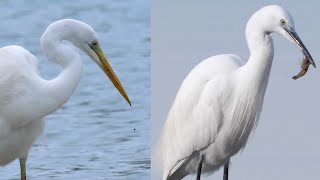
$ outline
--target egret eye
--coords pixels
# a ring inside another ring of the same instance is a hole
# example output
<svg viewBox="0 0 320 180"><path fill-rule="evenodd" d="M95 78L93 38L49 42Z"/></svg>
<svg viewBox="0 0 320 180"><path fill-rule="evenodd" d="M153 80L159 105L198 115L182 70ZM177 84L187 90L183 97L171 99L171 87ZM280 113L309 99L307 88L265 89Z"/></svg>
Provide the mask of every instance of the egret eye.
<svg viewBox="0 0 320 180"><path fill-rule="evenodd" d="M91 44L91 46L95 46L99 43L97 41L93 41Z"/></svg>
<svg viewBox="0 0 320 180"><path fill-rule="evenodd" d="M280 22L281 26L284 26L286 23L287 22L283 19L281 19Z"/></svg>

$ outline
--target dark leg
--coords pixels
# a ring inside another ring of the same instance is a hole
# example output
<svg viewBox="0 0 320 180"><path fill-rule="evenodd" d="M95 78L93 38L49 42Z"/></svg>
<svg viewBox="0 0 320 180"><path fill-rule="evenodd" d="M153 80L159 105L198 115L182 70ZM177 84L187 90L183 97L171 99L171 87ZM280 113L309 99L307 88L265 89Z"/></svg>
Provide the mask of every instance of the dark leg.
<svg viewBox="0 0 320 180"><path fill-rule="evenodd" d="M26 180L26 160L28 159L24 158L19 158L20 166L21 176L21 180Z"/></svg>
<svg viewBox="0 0 320 180"><path fill-rule="evenodd" d="M223 180L228 180L228 176L229 166L229 162L227 162L224 166Z"/></svg>
<svg viewBox="0 0 320 180"><path fill-rule="evenodd" d="M199 164L198 167L197 177L196 180L200 180L202 167L203 158L203 154L200 158Z"/></svg>

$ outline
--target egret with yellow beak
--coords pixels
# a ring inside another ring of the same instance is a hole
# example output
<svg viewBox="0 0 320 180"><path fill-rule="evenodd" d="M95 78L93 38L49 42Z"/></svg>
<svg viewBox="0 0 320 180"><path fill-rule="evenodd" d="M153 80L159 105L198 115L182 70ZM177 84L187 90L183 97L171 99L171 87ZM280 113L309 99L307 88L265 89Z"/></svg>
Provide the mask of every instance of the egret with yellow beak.
<svg viewBox="0 0 320 180"><path fill-rule="evenodd" d="M102 50L95 31L88 25L82 22L71 19L65 19L55 22L48 26L41 38L41 46L48 59L62 67L62 72L55 78L51 80L46 80L41 77L38 72L36 57L20 46L7 46L0 49L0 150L0 165L3 166L18 158L20 162L21 176L22 180L26 180L26 161L28 156L28 152L31 146L36 139L43 131L43 117L56 111L68 101L78 84L81 76L82 68L82 62L80 56L75 47L79 48L93 59L109 78L113 84L128 103L131 105L128 95L113 70Z"/></svg>

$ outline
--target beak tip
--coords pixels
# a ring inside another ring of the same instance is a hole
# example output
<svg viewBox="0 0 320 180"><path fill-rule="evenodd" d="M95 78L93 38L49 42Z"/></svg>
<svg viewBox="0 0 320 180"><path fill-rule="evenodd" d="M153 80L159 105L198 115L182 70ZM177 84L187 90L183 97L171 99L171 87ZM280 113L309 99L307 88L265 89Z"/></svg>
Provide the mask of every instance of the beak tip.
<svg viewBox="0 0 320 180"><path fill-rule="evenodd" d="M316 65L313 59L312 60L312 57L310 61L313 67L316 68Z"/></svg>
<svg viewBox="0 0 320 180"><path fill-rule="evenodd" d="M123 97L125 98L125 99L130 106L132 106L131 102L128 96L127 95Z"/></svg>

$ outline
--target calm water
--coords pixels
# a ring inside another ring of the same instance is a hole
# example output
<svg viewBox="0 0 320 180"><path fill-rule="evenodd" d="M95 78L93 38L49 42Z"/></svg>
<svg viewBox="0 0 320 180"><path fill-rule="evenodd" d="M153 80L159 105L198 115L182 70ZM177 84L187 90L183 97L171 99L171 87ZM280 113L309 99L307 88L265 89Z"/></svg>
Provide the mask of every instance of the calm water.
<svg viewBox="0 0 320 180"><path fill-rule="evenodd" d="M46 118L45 132L31 148L27 165L27 172L29 179L37 180L44 179L149 179L150 175L149 114L149 91L150 87L149 68L150 63L149 59L150 53L149 4L148 0L142 0L74 1L39 1L0 1L0 46L14 44L21 45L37 56L40 62L40 70L44 78L51 79L59 73L59 67L47 61L40 47L39 40L46 27L53 21L65 18L74 18L88 23L96 30L105 51L114 69L128 93L133 104L131 108L116 90L103 73L89 58L83 55L84 71L81 81L75 93L66 105L60 110ZM19 179L20 170L18 160L0 169L0 179Z"/></svg>

